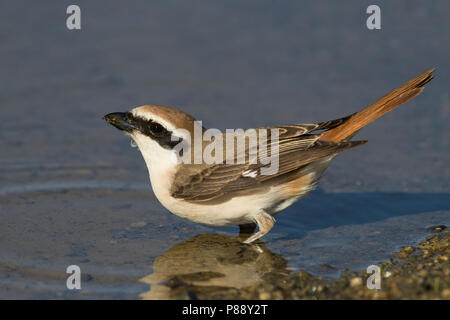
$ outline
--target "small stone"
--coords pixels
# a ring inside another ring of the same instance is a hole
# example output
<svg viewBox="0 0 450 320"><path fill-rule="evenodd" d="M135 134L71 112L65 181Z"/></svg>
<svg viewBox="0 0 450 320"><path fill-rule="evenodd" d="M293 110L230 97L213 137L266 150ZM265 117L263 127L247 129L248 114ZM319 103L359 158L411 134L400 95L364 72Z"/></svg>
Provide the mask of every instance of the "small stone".
<svg viewBox="0 0 450 320"><path fill-rule="evenodd" d="M425 277L428 273L426 270L422 270L418 272L418 275L421 277Z"/></svg>
<svg viewBox="0 0 450 320"><path fill-rule="evenodd" d="M446 290L445 288L442 292L442 297L446 299L450 299L450 290L448 287Z"/></svg>
<svg viewBox="0 0 450 320"><path fill-rule="evenodd" d="M353 287L362 285L363 281L364 280L360 277L355 277L350 280L350 286Z"/></svg>
<svg viewBox="0 0 450 320"><path fill-rule="evenodd" d="M273 292L273 298L277 300L281 300L283 299L283 295L281 291L277 290ZM268 299L263 299L266 300Z"/></svg>
<svg viewBox="0 0 450 320"><path fill-rule="evenodd" d="M444 225L436 225L438 226L433 226L429 228L430 231L439 232L440 232L446 229L448 227Z"/></svg>
<svg viewBox="0 0 450 320"><path fill-rule="evenodd" d="M414 249L410 246L404 248L404 252L408 253L408 254L414 251Z"/></svg>
<svg viewBox="0 0 450 320"><path fill-rule="evenodd" d="M269 300L270 298L270 294L267 292L261 292L259 295L259 299L262 300Z"/></svg>

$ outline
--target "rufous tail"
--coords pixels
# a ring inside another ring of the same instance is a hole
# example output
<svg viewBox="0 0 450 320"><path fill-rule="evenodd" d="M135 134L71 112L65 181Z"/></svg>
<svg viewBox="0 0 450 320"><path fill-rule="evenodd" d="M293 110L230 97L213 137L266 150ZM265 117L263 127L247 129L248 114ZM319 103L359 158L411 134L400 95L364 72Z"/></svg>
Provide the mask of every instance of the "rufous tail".
<svg viewBox="0 0 450 320"><path fill-rule="evenodd" d="M351 138L358 130L401 104L406 102L419 94L423 91L425 85L433 78L432 73L435 69L435 67L414 78L379 99L370 105L352 115L344 122L340 125L322 133L320 140L339 142Z"/></svg>

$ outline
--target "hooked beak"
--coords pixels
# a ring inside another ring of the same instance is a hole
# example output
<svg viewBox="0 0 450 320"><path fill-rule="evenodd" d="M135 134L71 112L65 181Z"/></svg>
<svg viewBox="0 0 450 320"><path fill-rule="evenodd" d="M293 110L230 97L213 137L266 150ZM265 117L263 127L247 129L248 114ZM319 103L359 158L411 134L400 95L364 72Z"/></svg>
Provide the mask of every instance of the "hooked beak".
<svg viewBox="0 0 450 320"><path fill-rule="evenodd" d="M128 117L128 114L123 112L117 112L115 113L111 113L104 116L103 119L118 129L123 131L130 132L131 134L132 131L137 129L130 121L130 117Z"/></svg>

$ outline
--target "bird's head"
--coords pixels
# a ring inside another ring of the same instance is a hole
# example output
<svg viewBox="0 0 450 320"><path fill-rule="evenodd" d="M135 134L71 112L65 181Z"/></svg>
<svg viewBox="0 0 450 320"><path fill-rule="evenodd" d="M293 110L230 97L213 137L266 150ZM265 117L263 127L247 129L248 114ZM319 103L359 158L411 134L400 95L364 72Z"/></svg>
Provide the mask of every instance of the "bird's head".
<svg viewBox="0 0 450 320"><path fill-rule="evenodd" d="M152 166L167 165L167 163L173 155L173 150L175 146L182 142L191 143L191 137L193 137L195 119L191 116L181 111L171 107L151 105L145 105L133 109L127 112L116 112L105 115L103 119L118 129L124 131L136 144L139 148L148 166Z"/></svg>

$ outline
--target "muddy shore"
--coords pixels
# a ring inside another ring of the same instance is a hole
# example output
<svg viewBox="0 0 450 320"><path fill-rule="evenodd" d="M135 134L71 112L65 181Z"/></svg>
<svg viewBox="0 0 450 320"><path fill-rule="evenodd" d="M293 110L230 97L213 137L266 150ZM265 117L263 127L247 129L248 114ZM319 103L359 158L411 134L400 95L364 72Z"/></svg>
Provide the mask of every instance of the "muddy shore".
<svg viewBox="0 0 450 320"><path fill-rule="evenodd" d="M264 276L264 281L259 284L238 289L218 286L202 286L201 281L208 281L215 277L221 277L220 273L201 273L177 276L168 279L164 284L170 289L170 298L175 299L260 299L264 300L275 299L450 299L450 233L446 226L436 226L429 230L436 233L429 236L415 246L406 246L400 251L393 254L389 261L377 264L381 269L380 289L368 289L366 284L369 276L365 270L353 271L343 271L340 277L336 279L326 279L322 277L315 277L307 272L301 271L288 274L276 273L269 273Z"/></svg>

